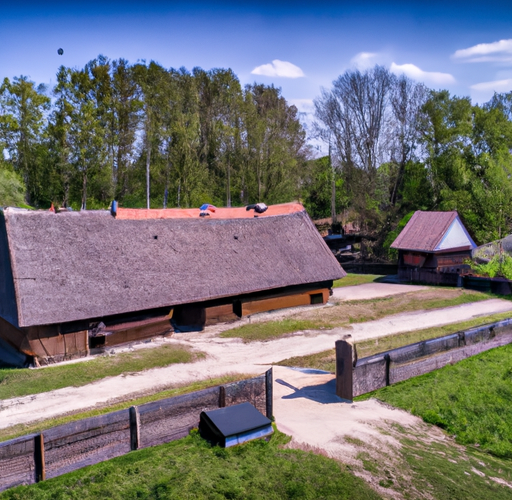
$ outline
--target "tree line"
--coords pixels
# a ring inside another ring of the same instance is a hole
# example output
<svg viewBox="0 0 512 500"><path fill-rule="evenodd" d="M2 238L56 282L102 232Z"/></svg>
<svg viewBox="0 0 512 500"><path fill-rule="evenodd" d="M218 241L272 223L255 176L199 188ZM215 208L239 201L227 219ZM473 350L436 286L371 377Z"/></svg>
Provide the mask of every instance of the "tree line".
<svg viewBox="0 0 512 500"><path fill-rule="evenodd" d="M155 62L130 64L124 59L112 60L100 55L80 69L63 67L58 68L55 85L51 90L24 77L5 78L0 88L0 150L5 152L1 160L4 183L13 183L15 173L22 179L27 205L46 208L52 203L63 207L86 208L106 207L112 199L117 199L121 205L135 207L191 207L206 203L231 206L261 201L275 203L300 198L301 177L308 155L305 132L300 123L297 109L286 102L278 88L259 84L242 87L236 75L229 69L202 70L166 69Z"/></svg>
<svg viewBox="0 0 512 500"><path fill-rule="evenodd" d="M325 142L330 155L314 160L296 107L288 104L278 88L257 83L243 87L231 69L167 69L154 62L133 64L100 56L79 69L60 66L53 89L33 83L27 77L5 78L0 88L0 165L0 204L14 204L45 208L53 204L77 209L107 207L113 198L125 207L196 207L204 203L233 206L256 202L277 203L300 199L314 218L330 217L333 208L343 220L353 222L374 241L368 247L373 256L385 258L397 228L415 210L457 210L476 241L482 243L512 233L512 93L496 94L487 104L473 105L469 97L452 96L447 90L433 90L379 66L363 71L349 70L337 78L330 89L323 89L315 101L315 134Z"/></svg>
<svg viewBox="0 0 512 500"><path fill-rule="evenodd" d="M344 210L374 239L373 256L385 256L396 234L397 225L402 221L402 226L414 210L457 210L476 241L482 243L502 237L512 231L512 92L495 95L490 101L482 105L473 105L469 97L452 96L447 90L432 90L403 76L395 76L383 67L377 66L364 72L349 70L335 80L331 89L323 91L315 101L318 133L331 145L333 168L341 173L344 197L338 210Z"/></svg>

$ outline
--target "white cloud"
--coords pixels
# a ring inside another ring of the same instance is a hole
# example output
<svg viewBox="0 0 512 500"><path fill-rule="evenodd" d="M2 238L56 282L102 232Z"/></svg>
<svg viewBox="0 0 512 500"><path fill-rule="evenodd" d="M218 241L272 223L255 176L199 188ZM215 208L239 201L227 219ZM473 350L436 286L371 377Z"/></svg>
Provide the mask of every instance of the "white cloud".
<svg viewBox="0 0 512 500"><path fill-rule="evenodd" d="M276 59L271 62L273 63L264 64L253 69L251 73L257 75L268 76L273 77L296 78L303 77L305 76L301 68L289 62Z"/></svg>
<svg viewBox="0 0 512 500"><path fill-rule="evenodd" d="M420 68L413 64L408 64L398 65L393 62L390 67L390 71L396 74L403 74L415 80L427 83L439 84L441 85L452 84L456 82L455 78L450 73L432 72L422 71Z"/></svg>
<svg viewBox="0 0 512 500"><path fill-rule="evenodd" d="M498 92L509 92L512 88L512 77L511 79L507 79L480 83L476 84L470 86L471 89L478 91L489 92L487 91Z"/></svg>
<svg viewBox="0 0 512 500"><path fill-rule="evenodd" d="M512 62L512 38L491 43L483 43L464 49L457 50L452 56L452 58L466 60L463 62Z"/></svg>
<svg viewBox="0 0 512 500"><path fill-rule="evenodd" d="M288 104L296 106L299 112L304 113L314 113L315 108L314 107L314 103L312 99L289 99Z"/></svg>
<svg viewBox="0 0 512 500"><path fill-rule="evenodd" d="M380 55L376 53L364 52L360 52L354 56L351 60L352 65L353 65L359 70L363 71L372 67L376 64L376 58Z"/></svg>

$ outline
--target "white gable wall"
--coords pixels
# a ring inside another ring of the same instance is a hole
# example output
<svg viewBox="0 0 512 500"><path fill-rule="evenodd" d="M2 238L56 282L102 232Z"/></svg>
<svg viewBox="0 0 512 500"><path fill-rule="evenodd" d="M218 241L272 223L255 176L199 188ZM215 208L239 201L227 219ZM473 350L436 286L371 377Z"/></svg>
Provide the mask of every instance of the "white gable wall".
<svg viewBox="0 0 512 500"><path fill-rule="evenodd" d="M435 249L435 251L441 250L445 250L453 248L465 247L470 246L472 249L477 247L462 224L458 216L452 223L446 232L444 236L441 241Z"/></svg>

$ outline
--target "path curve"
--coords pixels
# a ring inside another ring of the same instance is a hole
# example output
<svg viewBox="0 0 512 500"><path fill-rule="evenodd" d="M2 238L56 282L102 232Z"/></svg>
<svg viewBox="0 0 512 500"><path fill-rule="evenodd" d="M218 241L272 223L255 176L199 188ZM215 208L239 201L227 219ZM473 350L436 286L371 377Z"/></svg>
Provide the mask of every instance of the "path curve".
<svg viewBox="0 0 512 500"><path fill-rule="evenodd" d="M98 405L105 405L112 400L127 399L138 394L152 392L169 387L232 373L261 374L272 363L294 356L299 356L323 351L333 347L335 341L350 333L355 341L468 320L479 316L512 311L512 302L499 299L485 301L437 310L413 312L391 316L378 320L325 331L306 331L273 341L244 344L238 339L229 339L191 334L179 334L160 342L190 345L209 354L207 358L192 364L178 364L137 373L107 378L83 387L69 387L45 393L0 401L0 428L51 418L71 412L82 411Z"/></svg>

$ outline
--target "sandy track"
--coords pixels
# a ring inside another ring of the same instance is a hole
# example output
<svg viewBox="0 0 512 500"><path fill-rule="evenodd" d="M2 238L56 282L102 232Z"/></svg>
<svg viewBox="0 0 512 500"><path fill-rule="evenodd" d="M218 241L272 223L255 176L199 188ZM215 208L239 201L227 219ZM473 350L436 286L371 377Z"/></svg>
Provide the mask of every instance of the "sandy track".
<svg viewBox="0 0 512 500"><path fill-rule="evenodd" d="M160 389L203 379L216 377L229 373L245 373L260 374L272 363L294 356L299 356L322 351L333 347L336 340L349 333L357 341L417 329L425 328L467 320L479 316L512 311L512 302L498 299L485 301L431 311L419 311L391 316L378 320L326 331L314 331L298 332L291 336L273 341L245 344L237 339L225 339L214 336L215 329L202 334L178 334L161 342L186 344L208 353L207 359L191 364L179 364L138 373L107 378L83 387L70 387L46 393L0 401L0 428L54 417L70 412L83 410L99 405L104 405L113 400L128 399L137 394L152 392Z"/></svg>

